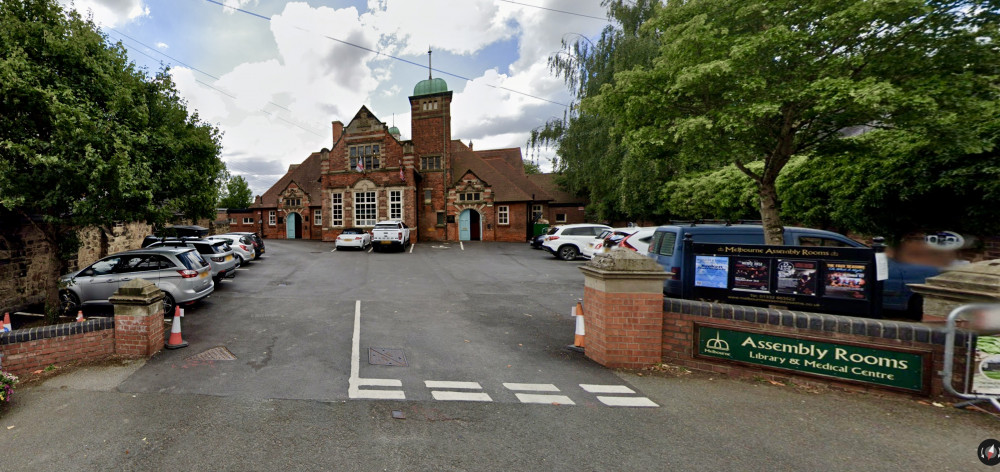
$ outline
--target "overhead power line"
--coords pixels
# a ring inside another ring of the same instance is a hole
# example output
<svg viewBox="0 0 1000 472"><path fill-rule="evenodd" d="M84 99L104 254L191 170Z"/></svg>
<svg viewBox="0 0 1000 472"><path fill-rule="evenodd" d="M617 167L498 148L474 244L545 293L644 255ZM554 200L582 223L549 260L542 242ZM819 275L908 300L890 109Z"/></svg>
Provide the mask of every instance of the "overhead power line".
<svg viewBox="0 0 1000 472"><path fill-rule="evenodd" d="M292 24L296 29L323 37L338 43L392 59L401 62L422 68L428 68L425 65L396 56L358 44L336 38L322 33L318 33ZM569 107L570 105L541 97L502 86L490 84L482 84L488 87L524 96L541 101L565 107ZM205 1L270 22L271 18L259 14L239 7L228 6L217 0L205 0ZM429 69L435 72L469 82L473 82L473 79L443 70L434 68Z"/></svg>
<svg viewBox="0 0 1000 472"><path fill-rule="evenodd" d="M523 6L545 10L555 12L571 15L588 18L594 19L606 22L608 21L606 17L600 17L589 15L573 12L549 8L535 5L527 4L509 0L499 0L497 1Z"/></svg>

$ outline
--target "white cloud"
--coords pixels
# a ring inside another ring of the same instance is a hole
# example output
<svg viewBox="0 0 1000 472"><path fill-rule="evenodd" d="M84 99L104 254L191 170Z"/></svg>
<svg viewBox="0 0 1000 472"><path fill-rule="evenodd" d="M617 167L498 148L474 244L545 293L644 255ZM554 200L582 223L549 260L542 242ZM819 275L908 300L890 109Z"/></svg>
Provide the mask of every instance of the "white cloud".
<svg viewBox="0 0 1000 472"><path fill-rule="evenodd" d="M149 17L150 11L143 0L76 0L71 7L86 17L91 12L95 22L100 25L112 27L143 17ZM65 8L70 8L70 0L59 0Z"/></svg>
<svg viewBox="0 0 1000 472"><path fill-rule="evenodd" d="M408 55L426 54L428 47L460 54L471 54L494 42L511 37L516 31L507 23L508 17L493 0L424 0L420 1L406 0L368 0L368 7L371 12L363 18L384 36L395 37L395 42L401 46L400 53Z"/></svg>
<svg viewBox="0 0 1000 472"><path fill-rule="evenodd" d="M156 42L156 47L160 49L168 49L169 47L169 45L163 42L158 42L157 44Z"/></svg>
<svg viewBox="0 0 1000 472"><path fill-rule="evenodd" d="M257 5L257 0L222 0L224 13L232 14L237 13L236 8L241 8L252 3L253 5Z"/></svg>

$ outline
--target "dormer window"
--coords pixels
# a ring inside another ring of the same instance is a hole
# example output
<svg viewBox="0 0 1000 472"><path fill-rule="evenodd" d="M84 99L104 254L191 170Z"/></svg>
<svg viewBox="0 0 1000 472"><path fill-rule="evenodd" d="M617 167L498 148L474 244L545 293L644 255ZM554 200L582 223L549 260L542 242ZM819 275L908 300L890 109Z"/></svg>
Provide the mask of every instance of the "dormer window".
<svg viewBox="0 0 1000 472"><path fill-rule="evenodd" d="M356 168L359 160L363 161L365 170L378 169L379 167L380 144L366 144L360 145L349 146L349 163L352 170Z"/></svg>

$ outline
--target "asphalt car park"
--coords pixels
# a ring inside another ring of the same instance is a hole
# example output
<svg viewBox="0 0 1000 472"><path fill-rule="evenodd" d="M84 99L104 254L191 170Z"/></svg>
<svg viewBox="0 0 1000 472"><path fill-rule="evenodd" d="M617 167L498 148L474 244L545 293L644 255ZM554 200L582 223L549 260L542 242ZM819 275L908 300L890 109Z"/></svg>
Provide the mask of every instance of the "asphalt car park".
<svg viewBox="0 0 1000 472"><path fill-rule="evenodd" d="M571 306L582 297L583 278L577 266L539 255L526 244L502 243L417 243L404 252L333 251L332 242L268 240L268 259L226 281L213 295L188 312L182 322L187 349L161 352L120 386L123 391L188 393L259 398L327 400L380 399L431 401L461 400L486 402L607 405L604 389L631 400L610 400L630 406L656 406L614 374L564 347L572 342L575 323L569 316Z"/></svg>

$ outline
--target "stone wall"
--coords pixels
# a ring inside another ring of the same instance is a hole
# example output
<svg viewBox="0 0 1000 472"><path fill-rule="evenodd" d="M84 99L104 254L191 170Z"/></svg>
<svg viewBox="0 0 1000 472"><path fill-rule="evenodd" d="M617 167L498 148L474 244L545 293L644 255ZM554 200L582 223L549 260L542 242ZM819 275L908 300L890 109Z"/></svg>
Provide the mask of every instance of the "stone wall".
<svg viewBox="0 0 1000 472"><path fill-rule="evenodd" d="M144 237L152 232L152 227L144 223L126 223L114 226L111 234L106 234L96 227L88 227L78 231L80 247L76 257L69 261L66 269L61 269L54 250L37 228L28 222L11 222L5 221L0 229L0 313L18 311L35 304L44 303L47 290L54 288L62 272L70 272L86 266L109 254L139 248Z"/></svg>

